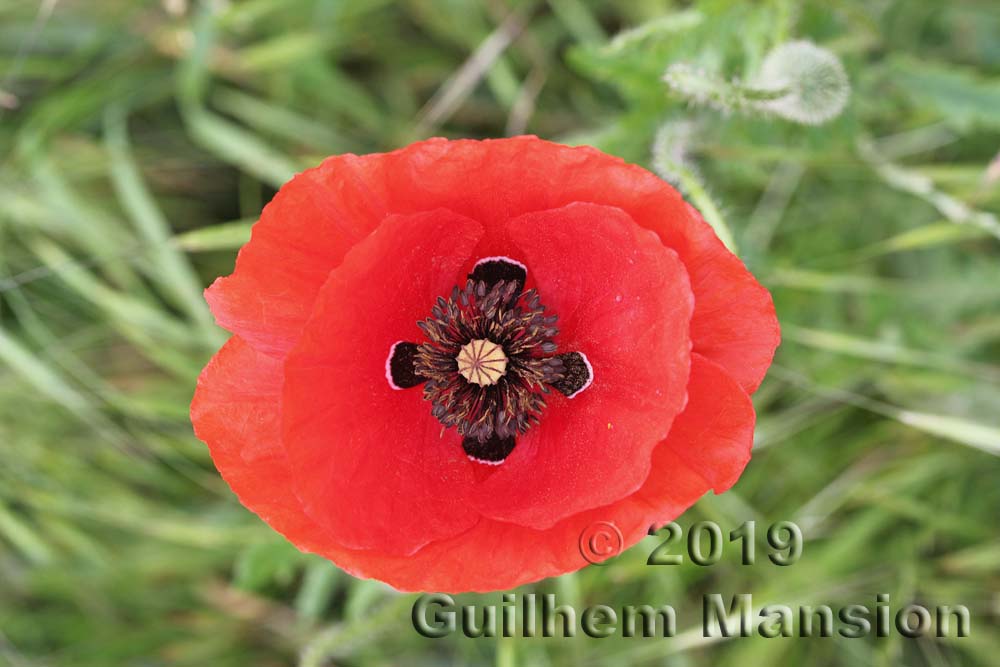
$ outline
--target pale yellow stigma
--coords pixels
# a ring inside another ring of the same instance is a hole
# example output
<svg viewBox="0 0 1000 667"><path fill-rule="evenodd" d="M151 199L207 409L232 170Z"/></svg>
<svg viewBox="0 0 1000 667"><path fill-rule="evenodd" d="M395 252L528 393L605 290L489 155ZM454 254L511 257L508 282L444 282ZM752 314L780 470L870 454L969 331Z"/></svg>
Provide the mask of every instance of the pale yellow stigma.
<svg viewBox="0 0 1000 667"><path fill-rule="evenodd" d="M463 346L456 357L459 373L470 382L483 386L496 384L506 373L507 363L507 357L501 346L489 340L483 339L475 339Z"/></svg>

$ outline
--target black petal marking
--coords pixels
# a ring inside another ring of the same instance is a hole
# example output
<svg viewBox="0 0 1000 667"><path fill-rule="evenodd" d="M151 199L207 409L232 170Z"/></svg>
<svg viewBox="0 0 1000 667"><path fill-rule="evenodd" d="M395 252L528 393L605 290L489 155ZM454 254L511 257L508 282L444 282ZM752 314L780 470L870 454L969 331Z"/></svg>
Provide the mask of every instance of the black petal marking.
<svg viewBox="0 0 1000 667"><path fill-rule="evenodd" d="M475 437L465 437L463 441L463 449L469 458L477 462L489 465L500 465L514 449L516 442L514 437L501 438L494 433L487 441L481 441Z"/></svg>
<svg viewBox="0 0 1000 667"><path fill-rule="evenodd" d="M386 379L392 388L398 390L414 387L427 381L427 378L416 373L414 369L414 363L418 345L404 341L398 341L391 346L386 362Z"/></svg>
<svg viewBox="0 0 1000 667"><path fill-rule="evenodd" d="M589 387L593 381L593 369L586 356L578 351L557 356L562 360L565 371L562 378L551 385L571 399Z"/></svg>
<svg viewBox="0 0 1000 667"><path fill-rule="evenodd" d="M524 290L527 270L525 265L510 258L501 256L492 256L479 259L468 277L474 281L481 281L485 283L487 292L500 281L516 283L516 287L513 292L515 298Z"/></svg>

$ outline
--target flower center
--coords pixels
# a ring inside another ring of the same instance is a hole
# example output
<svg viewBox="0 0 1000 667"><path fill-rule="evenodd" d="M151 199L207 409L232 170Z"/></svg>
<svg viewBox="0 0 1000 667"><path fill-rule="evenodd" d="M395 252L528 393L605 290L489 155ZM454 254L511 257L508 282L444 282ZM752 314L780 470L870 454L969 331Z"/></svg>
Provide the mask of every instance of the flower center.
<svg viewBox="0 0 1000 667"><path fill-rule="evenodd" d="M524 265L508 258L490 257L479 261L463 287L455 287L448 298L439 297L431 309L431 316L417 323L427 341L418 344L401 341L391 346L386 363L386 376L392 389L403 389L423 383L423 398L431 403L431 414L446 427L454 427L463 437L463 447L470 458L487 464L500 464L514 448L515 438L539 422L552 387L571 399L590 385L594 373L584 354L577 352L556 354L557 316L547 313L534 289L524 290L526 274Z"/></svg>
<svg viewBox="0 0 1000 667"><path fill-rule="evenodd" d="M459 373L468 381L482 386L493 385L505 375L508 361L507 357L501 346L486 339L475 339L462 347L456 359Z"/></svg>
<svg viewBox="0 0 1000 667"><path fill-rule="evenodd" d="M463 288L456 287L449 298L439 298L431 310L431 317L417 323L428 339L416 348L413 368L419 376L426 378L423 397L432 404L431 412L444 426L456 428L460 434L484 442L494 437L513 438L537 422L544 408L548 386L562 378L564 373L562 360L555 354L556 317L548 314L534 290L522 292L517 282L501 279L488 287L484 281L470 278Z"/></svg>

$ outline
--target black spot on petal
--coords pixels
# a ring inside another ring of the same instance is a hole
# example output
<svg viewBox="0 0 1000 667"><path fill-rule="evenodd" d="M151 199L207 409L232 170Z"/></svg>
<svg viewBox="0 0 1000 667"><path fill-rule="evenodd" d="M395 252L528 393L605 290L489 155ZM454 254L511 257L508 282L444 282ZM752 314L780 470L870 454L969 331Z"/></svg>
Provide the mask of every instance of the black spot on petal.
<svg viewBox="0 0 1000 667"><path fill-rule="evenodd" d="M524 289L527 271L523 264L507 257L496 256L484 258L478 261L468 279L475 281L481 281L486 284L484 294L499 282L513 283L517 286L511 290L513 295L519 295Z"/></svg>
<svg viewBox="0 0 1000 667"><path fill-rule="evenodd" d="M393 389L404 389L413 387L426 382L427 378L416 373L414 366L418 345L400 340L391 347L386 364L386 377Z"/></svg>
<svg viewBox="0 0 1000 667"><path fill-rule="evenodd" d="M514 449L516 442L515 437L499 437L494 433L489 439L482 441L475 437L465 437L463 441L463 448L466 454L472 459L479 462L492 465L497 465L503 462Z"/></svg>
<svg viewBox="0 0 1000 667"><path fill-rule="evenodd" d="M563 363L563 371L562 378L552 383L553 387L568 397L572 398L590 386L593 380L593 370L585 355L578 352L572 352L557 356Z"/></svg>

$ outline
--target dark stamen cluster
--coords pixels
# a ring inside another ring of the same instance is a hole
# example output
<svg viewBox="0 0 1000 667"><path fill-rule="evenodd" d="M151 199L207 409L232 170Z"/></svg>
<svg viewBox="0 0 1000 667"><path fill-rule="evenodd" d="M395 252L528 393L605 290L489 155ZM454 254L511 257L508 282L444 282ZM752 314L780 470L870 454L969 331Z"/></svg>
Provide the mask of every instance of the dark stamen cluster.
<svg viewBox="0 0 1000 667"><path fill-rule="evenodd" d="M557 316L544 314L545 309L534 289L520 292L518 282L501 280L490 286L482 280L469 279L463 289L454 288L449 298L439 297L432 309L432 317L417 323L428 340L416 348L414 371L426 379L423 396L432 403L432 413L445 427L455 427L463 436L485 442L491 438L512 438L538 423L550 385L561 380L566 372L563 360L554 354L558 346L552 340L557 334ZM457 358L462 347L475 340L487 340L501 346L507 357L506 372L493 384L484 387L469 381L459 373Z"/></svg>

